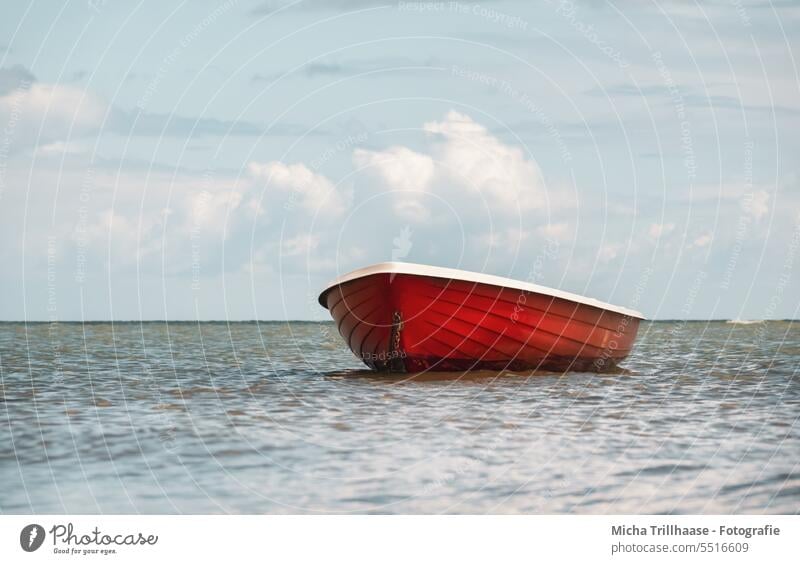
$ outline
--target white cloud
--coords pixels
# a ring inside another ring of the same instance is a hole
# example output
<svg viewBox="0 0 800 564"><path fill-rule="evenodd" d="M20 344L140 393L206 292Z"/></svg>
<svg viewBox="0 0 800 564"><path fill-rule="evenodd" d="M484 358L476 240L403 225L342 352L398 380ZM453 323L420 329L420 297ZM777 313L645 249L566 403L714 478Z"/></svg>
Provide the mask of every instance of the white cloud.
<svg viewBox="0 0 800 564"><path fill-rule="evenodd" d="M164 222L171 211L163 209L160 214L151 213L140 218L127 216L111 209L107 209L90 218L85 225L77 226L72 231L71 238L74 243L82 242L101 256L106 255L110 256L116 265L133 263L160 251L163 247L162 231Z"/></svg>
<svg viewBox="0 0 800 564"><path fill-rule="evenodd" d="M516 228L509 228L505 229L496 229L492 231L481 234L475 238L480 246L505 252L514 253L518 252L521 245L530 237L531 233L527 231Z"/></svg>
<svg viewBox="0 0 800 564"><path fill-rule="evenodd" d="M382 151L373 151L357 149L353 152L353 162L357 167L370 169L378 178L384 188L401 192L392 198L394 211L402 218L409 221L427 221L430 217L430 213L425 204L425 192L429 189L435 173L435 164L431 157L401 146L395 146Z"/></svg>
<svg viewBox="0 0 800 564"><path fill-rule="evenodd" d="M248 165L248 170L252 176L266 183L266 189L276 188L284 193L286 199L283 205L289 210L296 204L312 214L319 212L324 217L339 217L346 211L349 201L349 196L336 189L334 185L328 178L311 170L303 163L287 164L277 161L273 161L264 164L253 162ZM252 209L258 209L258 201L247 204Z"/></svg>
<svg viewBox="0 0 800 564"><path fill-rule="evenodd" d="M561 222L559 223L553 223L537 228L536 233L540 236L557 241L567 241L572 235L572 231L569 224L565 222Z"/></svg>
<svg viewBox="0 0 800 564"><path fill-rule="evenodd" d="M612 243L608 243L601 246L598 252L598 259L603 263L607 263L617 258L621 249L621 245Z"/></svg>
<svg viewBox="0 0 800 564"><path fill-rule="evenodd" d="M526 210L542 207L543 197L543 179L538 165L531 159L527 159L520 148L507 145L489 133L487 129L467 116L450 110L443 121L425 123L425 131L442 137L443 141L434 146L434 154L443 174L464 188L479 193L485 198L511 211Z"/></svg>
<svg viewBox="0 0 800 564"><path fill-rule="evenodd" d="M294 237L287 239L282 242L282 254L286 256L294 256L307 254L313 250L316 249L320 241L320 236L313 234L301 234Z"/></svg>
<svg viewBox="0 0 800 564"><path fill-rule="evenodd" d="M770 194L765 190L759 190L753 193L752 201L749 204L749 212L756 221L760 221L769 211L769 204Z"/></svg>
<svg viewBox="0 0 800 564"><path fill-rule="evenodd" d="M658 239L664 236L668 235L673 231L675 227L675 223L663 223L665 224L652 223L649 228L648 233L650 237L654 239Z"/></svg>
<svg viewBox="0 0 800 564"><path fill-rule="evenodd" d="M79 143L74 141L70 142L64 141L57 141L41 145L36 148L36 154L42 156L61 157L67 155L75 155L83 153L86 149Z"/></svg>
<svg viewBox="0 0 800 564"><path fill-rule="evenodd" d="M489 214L513 214L543 207L545 201L541 171L535 161L526 157L521 149L505 144L468 116L451 110L442 120L425 123L422 129L433 137L428 155L402 146L395 146L379 151L357 149L353 155L354 165L368 169L380 183L379 189L399 192L393 196L393 209L403 220L422 222L430 219L430 207L440 199L455 207L461 206L459 213L469 210L487 210Z"/></svg>
<svg viewBox="0 0 800 564"><path fill-rule="evenodd" d="M191 192L188 196L188 208L190 212L190 229L224 233L227 224L230 219L230 214L238 208L243 198L241 193L224 189L214 192L205 190L199 193Z"/></svg>
<svg viewBox="0 0 800 564"><path fill-rule="evenodd" d="M108 106L96 96L80 88L70 85L34 83L28 88L12 90L0 98L0 123L13 124L13 141L15 145L26 146L62 140L96 130L101 124L108 111Z"/></svg>
<svg viewBox="0 0 800 564"><path fill-rule="evenodd" d="M371 151L357 148L353 153L353 159L355 164L360 167L375 167L377 171L385 182L394 189L404 191L414 191L427 190L434 174L434 163L432 158L401 146L395 146L382 151Z"/></svg>
<svg viewBox="0 0 800 564"><path fill-rule="evenodd" d="M690 249L693 248L701 248L707 246L714 239L710 233L705 233L695 238L693 242L686 247Z"/></svg>

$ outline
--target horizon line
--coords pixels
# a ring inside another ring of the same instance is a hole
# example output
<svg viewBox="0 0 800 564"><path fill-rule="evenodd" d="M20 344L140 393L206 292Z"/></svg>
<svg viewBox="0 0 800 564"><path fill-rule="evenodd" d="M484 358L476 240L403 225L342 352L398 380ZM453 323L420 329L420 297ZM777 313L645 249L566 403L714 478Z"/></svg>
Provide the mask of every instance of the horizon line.
<svg viewBox="0 0 800 564"><path fill-rule="evenodd" d="M41 319L27 320L0 319L0 324L42 324L63 323L76 324L85 323L89 324L110 323L123 323L127 324L134 323L333 323L333 320L307 319L97 319L83 320L67 319L45 320ZM735 322L746 323L778 321L789 322L800 322L800 318L784 318L752 319L730 318L646 318L641 321L658 322Z"/></svg>

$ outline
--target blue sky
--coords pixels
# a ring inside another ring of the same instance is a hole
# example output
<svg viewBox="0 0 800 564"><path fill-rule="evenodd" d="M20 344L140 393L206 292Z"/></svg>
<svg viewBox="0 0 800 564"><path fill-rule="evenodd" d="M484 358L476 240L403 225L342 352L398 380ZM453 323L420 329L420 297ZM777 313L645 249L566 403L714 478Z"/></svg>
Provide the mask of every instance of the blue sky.
<svg viewBox="0 0 800 564"><path fill-rule="evenodd" d="M796 318L800 301L800 83L797 66L800 3L787 1L651 2L375 2L364 0L321 2L93 2L12 4L0 22L0 285L0 319L326 319L315 296L335 275L383 260L400 260L475 270L537 282L639 309L652 318Z"/></svg>

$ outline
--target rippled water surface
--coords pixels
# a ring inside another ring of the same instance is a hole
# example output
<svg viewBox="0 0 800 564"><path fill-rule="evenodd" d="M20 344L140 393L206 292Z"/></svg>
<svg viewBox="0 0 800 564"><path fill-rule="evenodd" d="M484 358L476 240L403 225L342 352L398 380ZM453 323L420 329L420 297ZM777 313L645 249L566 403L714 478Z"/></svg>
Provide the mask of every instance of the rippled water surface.
<svg viewBox="0 0 800 564"><path fill-rule="evenodd" d="M368 373L343 345L331 324L310 323L244 323L0 324L0 511L6 513L219 513L309 512L628 513L797 513L800 508L800 381L800 323L655 322L643 324L634 355L624 364L629 372L615 375L514 373L435 374L409 379Z"/></svg>

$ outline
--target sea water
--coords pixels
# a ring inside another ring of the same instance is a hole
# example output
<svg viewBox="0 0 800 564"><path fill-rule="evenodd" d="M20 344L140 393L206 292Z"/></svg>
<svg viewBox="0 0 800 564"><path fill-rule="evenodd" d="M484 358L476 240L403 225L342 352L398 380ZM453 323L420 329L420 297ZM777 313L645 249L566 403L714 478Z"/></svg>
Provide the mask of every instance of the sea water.
<svg viewBox="0 0 800 564"><path fill-rule="evenodd" d="M618 374L489 372L392 376L369 373L346 348L331 323L2 323L0 336L0 513L797 513L800 509L800 322L769 322L738 324L719 322L643 322L634 352Z"/></svg>

